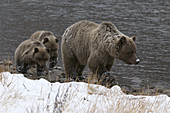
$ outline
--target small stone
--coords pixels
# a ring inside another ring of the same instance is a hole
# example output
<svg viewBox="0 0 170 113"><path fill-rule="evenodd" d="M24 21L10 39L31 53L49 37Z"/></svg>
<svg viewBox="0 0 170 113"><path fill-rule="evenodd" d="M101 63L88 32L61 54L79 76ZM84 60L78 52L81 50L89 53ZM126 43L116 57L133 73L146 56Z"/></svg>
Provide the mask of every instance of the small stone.
<svg viewBox="0 0 170 113"><path fill-rule="evenodd" d="M131 93L131 91L128 87L124 86L121 87L121 88L124 93L129 94Z"/></svg>

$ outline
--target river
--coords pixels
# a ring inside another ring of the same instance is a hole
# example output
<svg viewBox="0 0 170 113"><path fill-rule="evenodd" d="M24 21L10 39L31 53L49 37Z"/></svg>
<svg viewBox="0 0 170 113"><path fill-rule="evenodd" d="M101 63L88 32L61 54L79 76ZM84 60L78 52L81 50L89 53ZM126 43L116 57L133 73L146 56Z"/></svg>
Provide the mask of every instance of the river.
<svg viewBox="0 0 170 113"><path fill-rule="evenodd" d="M72 24L78 21L83 20L88 20L100 23L103 21L109 21L116 25L119 30L123 33L129 36L136 36L137 54L141 60L140 64L136 65L128 65L117 59L112 69L113 74L120 83L122 85L127 85L130 87L143 87L147 85L155 86L157 85L161 85L170 90L170 11L170 0L140 0L136 1L132 0L90 0L61 0L63 1L55 0L0 0L0 60L7 59L8 57L13 60L14 56L14 52L18 45L23 41L29 38L31 34L38 30L48 30L53 32L55 36L59 38L61 43L61 37L65 29ZM59 54L59 61L58 66L62 66L61 54Z"/></svg>

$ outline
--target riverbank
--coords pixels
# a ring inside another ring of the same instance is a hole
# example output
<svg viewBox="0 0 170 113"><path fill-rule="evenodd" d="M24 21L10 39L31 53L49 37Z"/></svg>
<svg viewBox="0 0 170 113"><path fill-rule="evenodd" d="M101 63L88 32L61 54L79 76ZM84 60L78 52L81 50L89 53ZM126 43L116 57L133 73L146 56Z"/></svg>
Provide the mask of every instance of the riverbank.
<svg viewBox="0 0 170 113"><path fill-rule="evenodd" d="M101 83L97 82L96 81L95 77L93 78L92 79L90 73L86 72L84 72L83 75L84 75L84 79L80 80L77 79L76 82L82 82L90 84L97 84L102 85L108 88L112 88L115 85L119 85L124 93L126 94L141 95L156 96L154 95L164 94L168 95L170 98L170 89L167 89L163 87L165 86L158 85L154 86L151 84L145 85L147 86L139 87L135 87L137 86L132 87L129 85L120 85L122 84L120 83L124 81L119 81L115 78L114 79L114 75L111 74L112 78L110 82L106 81ZM29 70L28 71L29 74L24 74L25 77L32 80L38 80L42 78L45 79L51 83L59 82L61 83L72 82L72 80L68 80L66 76L62 67L54 67L54 69L50 71L49 71L48 75L38 76L36 76L36 70L37 69L33 68ZM5 60L0 62L0 72L4 72L5 71L9 72L13 74L19 74L15 69L12 62L7 60ZM104 79L103 77L102 81Z"/></svg>
<svg viewBox="0 0 170 113"><path fill-rule="evenodd" d="M103 86L99 85L89 84L82 82L77 82L61 83L57 82L55 83L51 83L44 79L36 80L31 80L27 78L22 74L12 74L8 72L4 72L0 74L0 103L1 109L0 107L0 112L11 113L30 113L35 112L44 113L61 112L65 113L82 112L86 113L91 112L105 113L108 112L124 112L129 113L136 112L134 113L147 112L157 112L166 113L170 112L170 99L167 95L149 96L140 96L128 95L122 92L121 88L117 84L111 88L107 88Z"/></svg>

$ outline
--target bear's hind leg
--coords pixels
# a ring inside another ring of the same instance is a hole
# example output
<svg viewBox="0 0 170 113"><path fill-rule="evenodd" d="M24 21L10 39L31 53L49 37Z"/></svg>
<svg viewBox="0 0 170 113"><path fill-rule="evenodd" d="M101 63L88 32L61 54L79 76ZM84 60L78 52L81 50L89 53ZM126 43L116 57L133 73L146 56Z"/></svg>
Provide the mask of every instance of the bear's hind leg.
<svg viewBox="0 0 170 113"><path fill-rule="evenodd" d="M78 61L77 61L76 57L71 57L73 58L68 57L70 58L67 57L66 59L65 57L63 61L66 74L67 79L73 78L72 79L76 80L77 75L76 70L76 65Z"/></svg>
<svg viewBox="0 0 170 113"><path fill-rule="evenodd" d="M85 79L85 76L82 76L82 73L85 67L85 65L82 65L78 62L77 61L76 68L76 72L78 76L77 76L79 80Z"/></svg>

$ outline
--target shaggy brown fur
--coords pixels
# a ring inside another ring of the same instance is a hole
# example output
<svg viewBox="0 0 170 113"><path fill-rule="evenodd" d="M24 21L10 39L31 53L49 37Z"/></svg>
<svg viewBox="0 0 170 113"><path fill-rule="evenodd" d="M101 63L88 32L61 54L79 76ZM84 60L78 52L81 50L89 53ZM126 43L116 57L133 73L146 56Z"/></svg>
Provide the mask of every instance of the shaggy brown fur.
<svg viewBox="0 0 170 113"><path fill-rule="evenodd" d="M50 50L50 68L53 68L57 63L58 50L59 48L58 39L54 36L52 32L48 31L44 31L42 30L40 31L36 31L35 34L34 32L30 38L32 40L38 40L42 42L45 46L47 48Z"/></svg>
<svg viewBox="0 0 170 113"><path fill-rule="evenodd" d="M43 70L44 72L44 69L47 69L46 64L50 57L49 52L43 44L39 41L33 41L29 39L27 40L26 40L19 45L15 52L15 63L17 71L23 73L27 73L27 70L31 67L29 66L37 65L37 74L40 75Z"/></svg>
<svg viewBox="0 0 170 113"><path fill-rule="evenodd" d="M131 38L130 38L119 31L116 27L116 26L109 22L104 22L100 24L99 24L85 20L84 20L74 24L67 28L62 37L62 43L61 47L62 51L62 57L64 65L65 70L67 75L72 77L73 78L78 77L76 76L81 76L82 72L86 65L88 65L89 69L91 70L93 74L99 74L98 79L105 72L110 70L114 62L114 59L117 58L123 61L128 64L136 64L137 59L136 52L135 37Z"/></svg>

